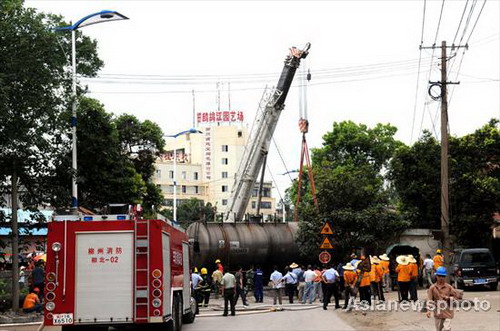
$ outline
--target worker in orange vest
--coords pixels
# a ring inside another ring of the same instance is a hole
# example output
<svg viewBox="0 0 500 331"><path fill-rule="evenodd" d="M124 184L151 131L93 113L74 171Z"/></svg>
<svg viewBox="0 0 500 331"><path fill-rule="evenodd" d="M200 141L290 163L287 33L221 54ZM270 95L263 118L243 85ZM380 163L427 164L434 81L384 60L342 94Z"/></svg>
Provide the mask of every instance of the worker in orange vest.
<svg viewBox="0 0 500 331"><path fill-rule="evenodd" d="M382 266L380 265L380 261L377 256L373 256L375 257L371 257L372 267L370 272L371 288L373 294L373 298L377 297L378 300L385 301L385 298L382 289L382 283L384 272Z"/></svg>
<svg viewBox="0 0 500 331"><path fill-rule="evenodd" d="M444 262L444 259L442 255L442 251L441 249L437 249L436 251L436 255L433 257L434 267L435 272L439 267L443 266Z"/></svg>
<svg viewBox="0 0 500 331"><path fill-rule="evenodd" d="M419 275L417 261L414 257L413 255L408 255L409 263L409 265L411 269L411 278L409 292L411 301L418 301L417 290L418 273Z"/></svg>
<svg viewBox="0 0 500 331"><path fill-rule="evenodd" d="M353 265L348 262L344 267L343 265L344 272L343 276L345 289L344 290L345 297L345 301L343 309L348 309L353 304L356 297L356 291L355 287L358 276Z"/></svg>
<svg viewBox="0 0 500 331"><path fill-rule="evenodd" d="M370 272L366 272L358 269L357 271L358 273L358 278L357 282L359 283L359 287L360 301L362 302L364 301L368 303L368 305L371 305L371 291L370 289L371 285L370 276ZM361 262L365 261L365 257L361 255L361 261L356 262L356 267L358 267Z"/></svg>
<svg viewBox="0 0 500 331"><path fill-rule="evenodd" d="M379 256L380 260L380 265L383 269L384 274L383 277L383 286L384 292L388 293L389 292L391 287L390 284L390 271L389 267L390 263L390 258L384 253L384 254Z"/></svg>
<svg viewBox="0 0 500 331"><path fill-rule="evenodd" d="M23 312L28 313L34 312L36 311L38 313L42 312L43 307L42 306L39 298L38 295L40 291L38 287L34 287L30 292L25 298L23 305Z"/></svg>
<svg viewBox="0 0 500 331"><path fill-rule="evenodd" d="M409 259L406 255L401 255L396 258L398 265L396 268L398 287L401 294L401 301L408 301L408 297L410 285L412 277L412 268L409 264Z"/></svg>

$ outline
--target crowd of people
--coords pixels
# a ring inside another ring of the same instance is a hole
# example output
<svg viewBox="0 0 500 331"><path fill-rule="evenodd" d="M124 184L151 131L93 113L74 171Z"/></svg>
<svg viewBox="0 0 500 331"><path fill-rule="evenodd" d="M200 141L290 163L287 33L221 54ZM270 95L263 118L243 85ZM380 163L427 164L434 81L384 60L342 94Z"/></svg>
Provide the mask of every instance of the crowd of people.
<svg viewBox="0 0 500 331"><path fill-rule="evenodd" d="M273 265L273 271L266 277L258 264L245 271L238 265L234 274L224 267L219 259L215 261L215 269L209 277L207 267L200 268L201 275L195 267L192 276L192 292L198 306L208 307L210 294L214 293L216 300L221 294L224 299L224 316L235 315L235 307L240 297L243 305L248 306L247 294L253 293L255 303L263 303L265 282L273 300L273 305L283 305L283 297L287 298L289 303L299 302L303 304L320 301L324 310L328 309L333 297L334 309L352 310L359 292L359 302L370 305L374 302L385 302L385 294L397 287L399 302L418 301L418 279L422 277L428 289L428 301L434 301L453 296L459 298L460 294L450 285L442 282L447 273L443 263L442 251L438 249L433 259L428 253L424 261L420 256L402 255L390 257L386 254L370 256L351 254L350 261L345 263L318 265L300 265L294 262L281 269ZM448 326L453 314L435 314L437 330L441 330ZM339 305L342 297L344 301L343 306Z"/></svg>

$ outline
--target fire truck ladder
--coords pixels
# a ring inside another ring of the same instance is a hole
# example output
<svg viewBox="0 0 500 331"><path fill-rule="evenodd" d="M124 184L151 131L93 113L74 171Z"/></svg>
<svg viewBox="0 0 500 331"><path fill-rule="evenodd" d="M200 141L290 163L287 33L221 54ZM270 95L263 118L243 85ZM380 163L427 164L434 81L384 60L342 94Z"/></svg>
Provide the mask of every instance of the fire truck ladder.
<svg viewBox="0 0 500 331"><path fill-rule="evenodd" d="M150 224L148 220L140 219L136 219L134 228L135 240L135 268L134 287L135 291L134 306L134 317L136 322L141 321L147 322L149 317L149 294L150 290L149 283L149 271L150 267L149 250Z"/></svg>

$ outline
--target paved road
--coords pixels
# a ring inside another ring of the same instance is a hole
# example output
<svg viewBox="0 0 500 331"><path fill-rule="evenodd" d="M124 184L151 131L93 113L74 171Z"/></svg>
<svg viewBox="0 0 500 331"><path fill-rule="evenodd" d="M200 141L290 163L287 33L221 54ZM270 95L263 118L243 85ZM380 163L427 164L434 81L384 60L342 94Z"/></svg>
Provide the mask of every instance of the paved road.
<svg viewBox="0 0 500 331"><path fill-rule="evenodd" d="M183 331L190 331L201 330L205 331L242 330L250 331L265 330L281 331L304 330L313 330L317 331L324 330L354 330L340 319L332 309L325 311L320 308L315 309L298 311L282 311L254 314L223 317L200 317L191 325L187 325L183 326Z"/></svg>
<svg viewBox="0 0 500 331"><path fill-rule="evenodd" d="M402 312L369 312L365 314L358 312L347 313L329 308L326 312L320 308L307 310L291 311L290 310L252 314L248 312L242 312L233 317L222 317L222 312L207 308L202 308L202 317L198 317L193 325L183 325L183 331L222 331L226 330L235 331L248 331L269 330L273 331L318 330L382 330L434 330L433 319L427 319L423 313L410 311ZM460 329L485 331L490 330L500 330L500 323L498 318L500 311L500 291L466 291L464 297L469 300L476 298L488 300L491 304L491 310L476 312L472 311L464 312L458 312L453 320L454 328ZM6 327L0 325L0 330L35 331L38 326L28 326ZM385 296L390 300L396 300L395 292ZM296 303L291 309L301 309L306 307ZM418 292L421 298L425 297L425 289ZM214 300L212 308L217 308L219 302ZM251 302L250 308L257 306Z"/></svg>

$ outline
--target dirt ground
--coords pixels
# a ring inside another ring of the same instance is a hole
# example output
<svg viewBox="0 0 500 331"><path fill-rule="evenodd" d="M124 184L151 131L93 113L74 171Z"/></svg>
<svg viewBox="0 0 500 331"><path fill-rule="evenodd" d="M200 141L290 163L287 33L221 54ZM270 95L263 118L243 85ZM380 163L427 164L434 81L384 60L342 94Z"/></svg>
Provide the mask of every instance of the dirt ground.
<svg viewBox="0 0 500 331"><path fill-rule="evenodd" d="M369 311L365 312L359 311L354 311L348 312L337 310L336 314L348 324L356 330L435 330L434 321L433 317L427 318L423 312L418 312L410 310L406 311ZM500 330L500 291L471 290L464 293L464 300L474 300L474 298L481 300L486 300L491 303L491 308L487 311L475 311L473 310L456 312L452 324L452 330ZM386 300L397 300L397 292L386 294ZM426 299L426 290L419 290L419 299Z"/></svg>

